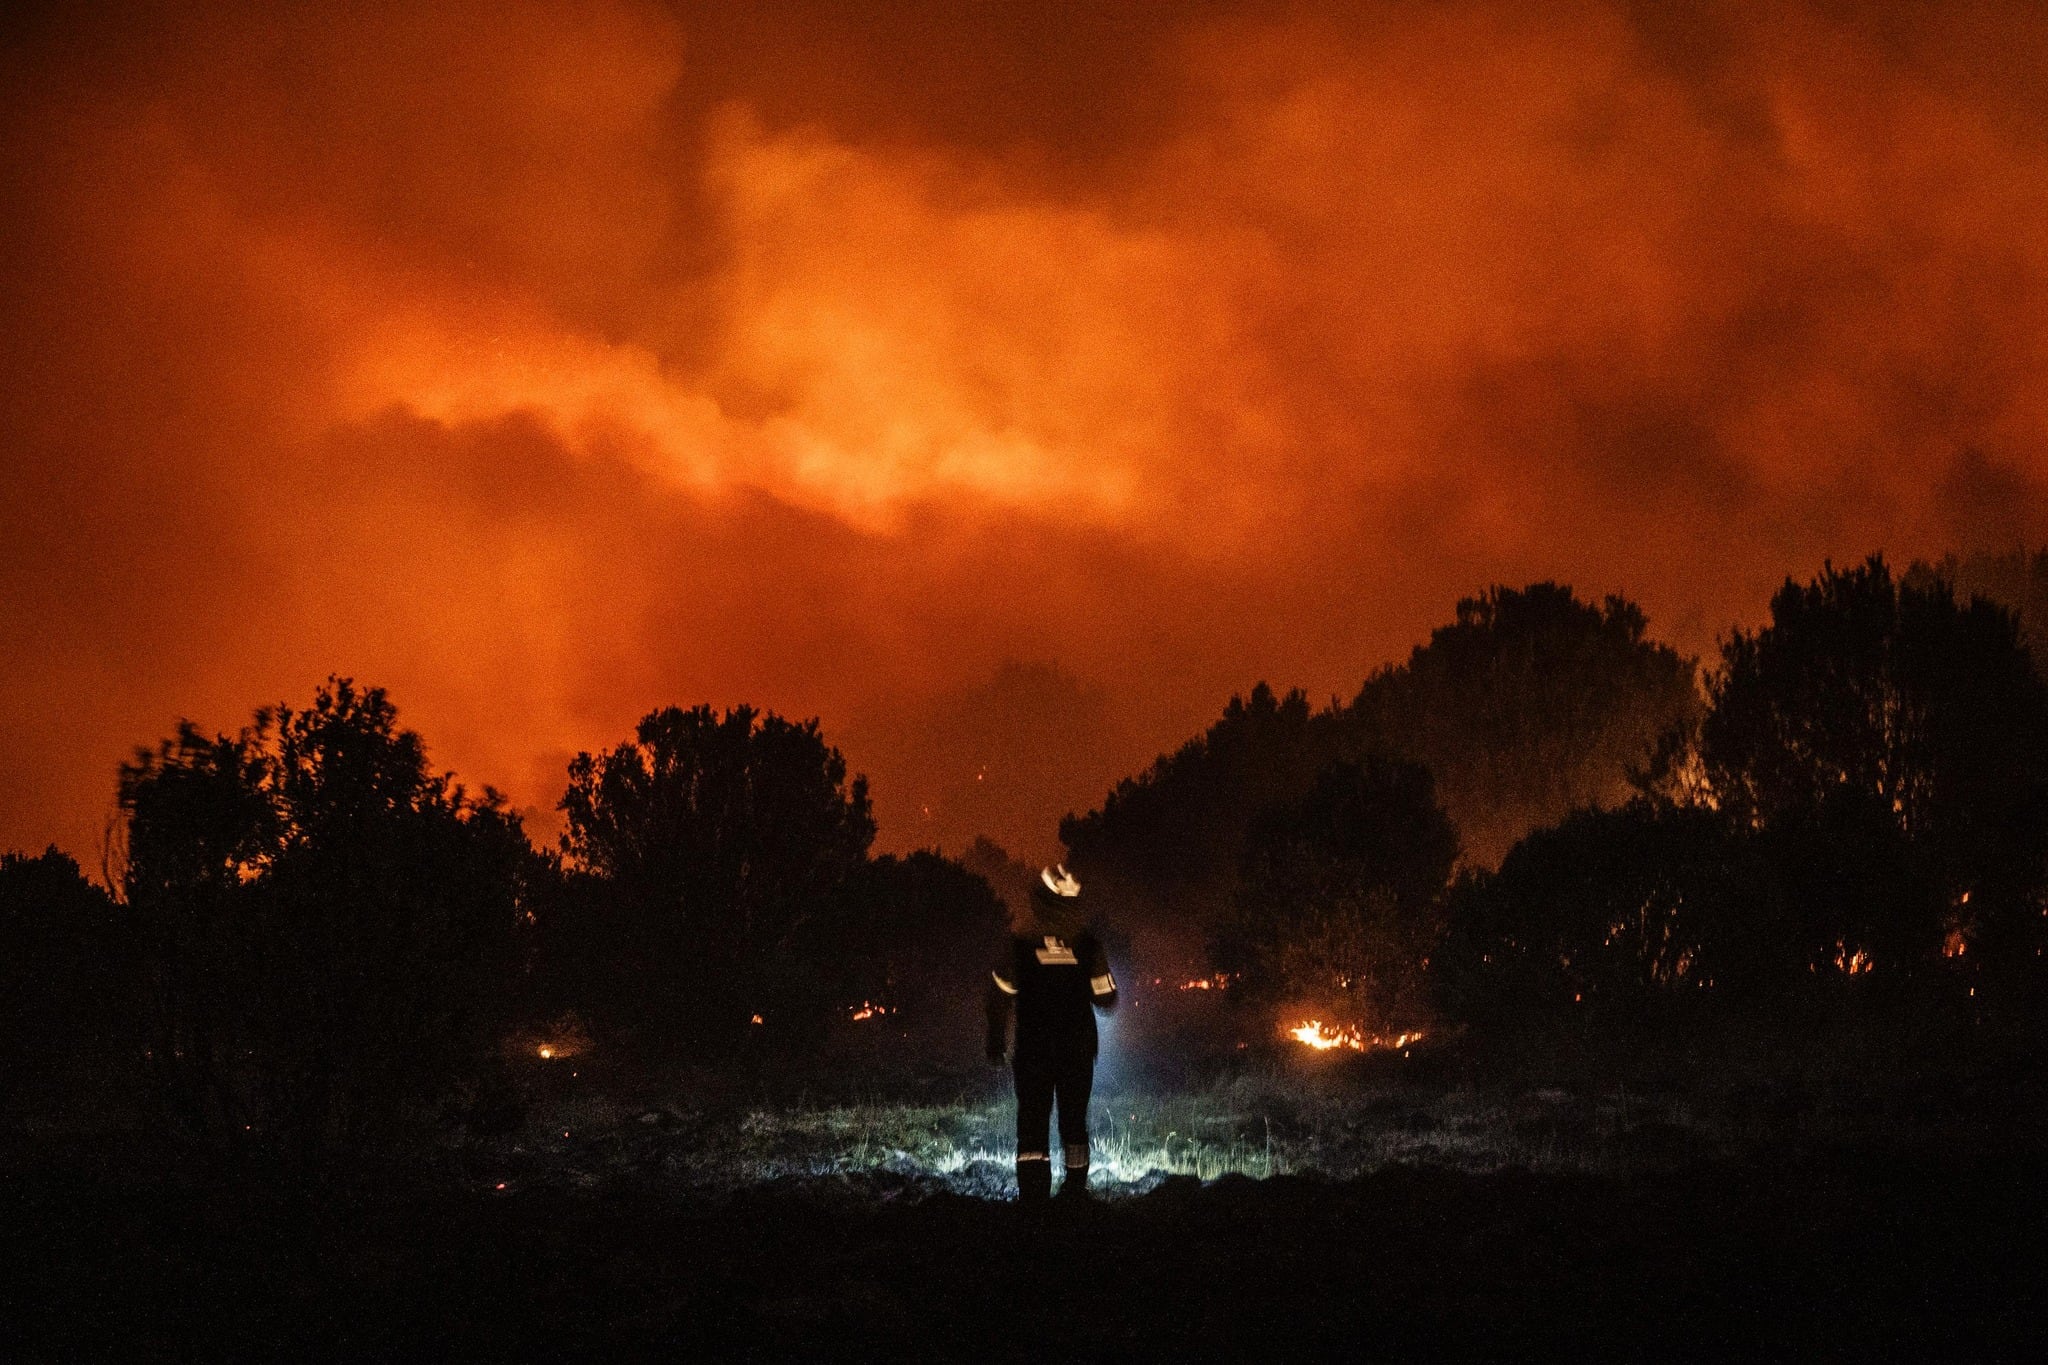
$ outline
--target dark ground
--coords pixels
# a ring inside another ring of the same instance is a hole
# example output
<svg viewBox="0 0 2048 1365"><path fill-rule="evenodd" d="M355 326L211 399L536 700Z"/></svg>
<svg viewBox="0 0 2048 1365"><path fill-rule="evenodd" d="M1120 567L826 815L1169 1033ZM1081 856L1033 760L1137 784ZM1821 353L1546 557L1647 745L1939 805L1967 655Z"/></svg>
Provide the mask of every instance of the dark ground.
<svg viewBox="0 0 2048 1365"><path fill-rule="evenodd" d="M14 1360L111 1359L1241 1359L2037 1359L2047 1343L2039 1267L2048 1263L2048 1193L2039 1143L1953 1136L1940 1145L1876 1143L1624 1177L1390 1169L1353 1181L1174 1180L1148 1194L1026 1218L1017 1207L878 1182L759 1187L719 1198L638 1197L610 1191L332 1196L318 1203L251 1196L249 1183L169 1176L117 1141L9 1152L0 1186L0 1354Z"/></svg>

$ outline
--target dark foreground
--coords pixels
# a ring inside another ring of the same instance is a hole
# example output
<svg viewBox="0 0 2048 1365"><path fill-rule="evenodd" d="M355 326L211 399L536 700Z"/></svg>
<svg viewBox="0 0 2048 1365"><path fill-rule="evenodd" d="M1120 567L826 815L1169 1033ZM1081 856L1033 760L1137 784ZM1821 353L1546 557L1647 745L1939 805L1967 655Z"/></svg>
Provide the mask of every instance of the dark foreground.
<svg viewBox="0 0 2048 1365"><path fill-rule="evenodd" d="M1072 1359L1509 1359L1533 1357L2031 1359L2048 1340L2038 1266L2048 1261L2048 1184L2033 1152L2000 1143L2001 1150L1846 1150L1625 1178L1391 1170L1343 1184L1300 1179L1176 1181L1145 1195L1026 1218L1017 1207L876 1184L765 1187L704 1201L550 1192L298 1202L116 1169L110 1151L0 1182L0 1355L10 1359Z"/></svg>

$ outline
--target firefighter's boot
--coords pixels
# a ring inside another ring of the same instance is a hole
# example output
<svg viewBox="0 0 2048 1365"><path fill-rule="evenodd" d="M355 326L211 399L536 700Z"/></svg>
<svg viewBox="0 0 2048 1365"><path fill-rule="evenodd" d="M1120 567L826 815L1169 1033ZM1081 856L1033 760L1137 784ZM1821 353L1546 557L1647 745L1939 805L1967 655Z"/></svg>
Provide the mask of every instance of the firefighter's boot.
<svg viewBox="0 0 2048 1365"><path fill-rule="evenodd" d="M1019 1156L1017 1163L1017 1173L1020 1203L1028 1205L1044 1204L1051 1196L1051 1164L1048 1157L1042 1154Z"/></svg>
<svg viewBox="0 0 2048 1365"><path fill-rule="evenodd" d="M1089 1152L1086 1144L1076 1144L1065 1147L1065 1167L1064 1178L1059 1191L1059 1197L1063 1200L1085 1200L1088 1196Z"/></svg>

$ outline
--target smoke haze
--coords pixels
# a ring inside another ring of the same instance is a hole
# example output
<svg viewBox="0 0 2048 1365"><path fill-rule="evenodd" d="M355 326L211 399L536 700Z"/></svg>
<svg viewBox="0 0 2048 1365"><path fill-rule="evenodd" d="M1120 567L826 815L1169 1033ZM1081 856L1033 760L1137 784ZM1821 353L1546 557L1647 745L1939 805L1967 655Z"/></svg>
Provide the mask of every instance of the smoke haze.
<svg viewBox="0 0 2048 1365"><path fill-rule="evenodd" d="M337 672L386 687L440 764L506 791L546 834L570 754L619 741L655 705L752 702L823 725L874 784L883 847L960 846L982 831L1032 859L1055 852L1054 821L1196 729L1257 678L1345 697L1487 583L1552 579L1641 601L1656 633L1701 653L1785 577L1882 548L1898 559L2042 539L2048 427L2048 17L2025 4L1164 6L716 5L83 7L9 21L0 159L0 847L96 849L118 761L186 716L225 729Z"/></svg>

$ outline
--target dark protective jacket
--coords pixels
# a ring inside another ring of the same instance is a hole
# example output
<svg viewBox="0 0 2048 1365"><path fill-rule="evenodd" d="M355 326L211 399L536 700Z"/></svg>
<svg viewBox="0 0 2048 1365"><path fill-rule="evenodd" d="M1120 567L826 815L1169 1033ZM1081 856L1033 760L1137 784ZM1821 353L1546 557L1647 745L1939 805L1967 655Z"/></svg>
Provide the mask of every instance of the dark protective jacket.
<svg viewBox="0 0 2048 1365"><path fill-rule="evenodd" d="M1102 946L1094 934L1084 931L1069 941L1053 933L1033 932L1012 937L1006 957L994 970L988 995L988 1052L1000 1055L1012 1005L1016 1013L1016 1057L1021 1060L1093 1058L1098 1047L1094 1009L1114 1009L1118 990Z"/></svg>

